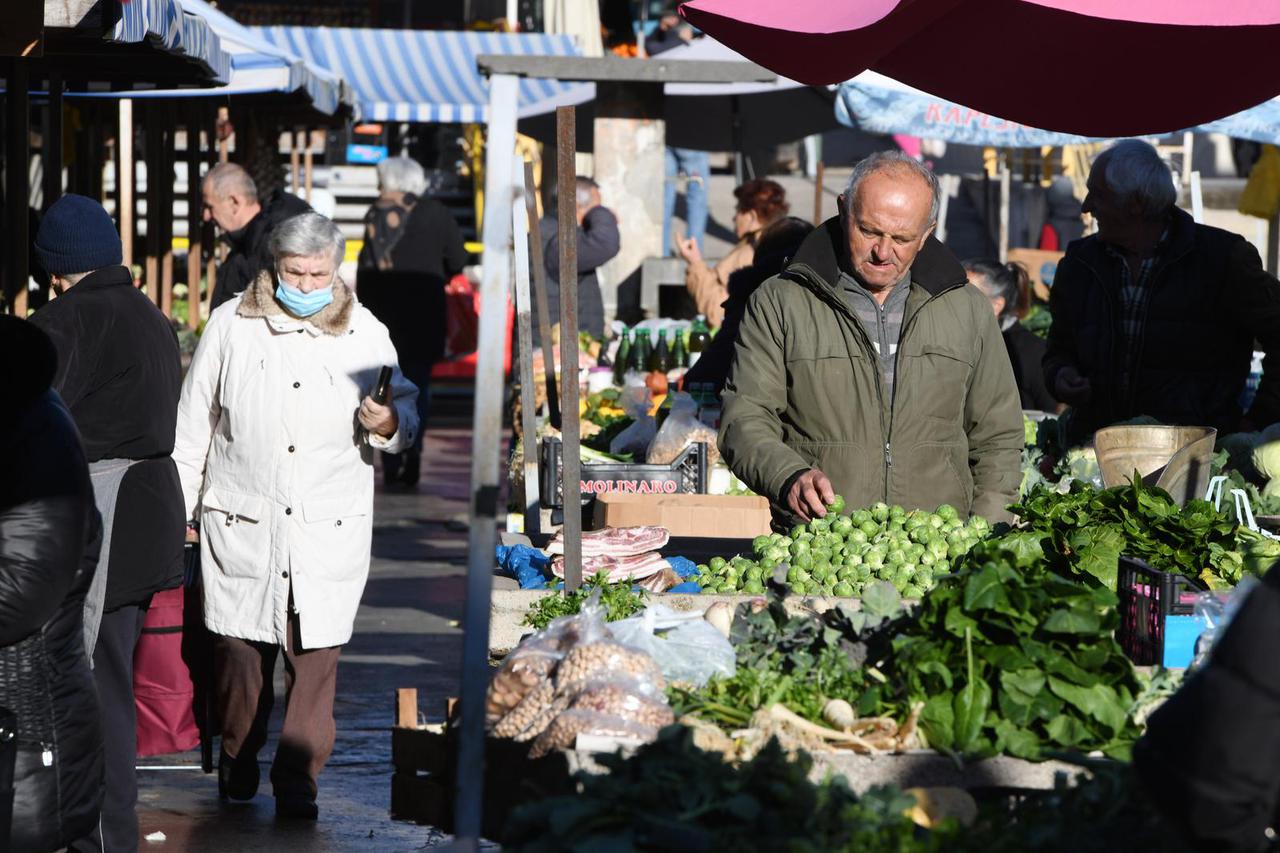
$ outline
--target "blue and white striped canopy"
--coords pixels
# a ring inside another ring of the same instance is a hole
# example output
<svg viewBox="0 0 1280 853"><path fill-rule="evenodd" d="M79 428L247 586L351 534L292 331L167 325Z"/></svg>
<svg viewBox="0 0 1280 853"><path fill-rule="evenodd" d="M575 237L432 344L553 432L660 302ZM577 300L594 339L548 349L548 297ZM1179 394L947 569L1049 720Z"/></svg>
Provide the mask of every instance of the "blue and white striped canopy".
<svg viewBox="0 0 1280 853"><path fill-rule="evenodd" d="M226 83L231 77L231 57L223 49L219 38L206 21L198 15L184 10L179 0L123 0L121 5L122 14L111 37L113 41L129 44L149 42L173 54L184 55L205 66L211 72L213 83Z"/></svg>
<svg viewBox="0 0 1280 853"><path fill-rule="evenodd" d="M527 33L470 32L273 26L255 29L268 41L345 79L353 87L363 119L376 121L486 123L488 119L488 83L476 67L476 56L490 54L571 56L580 54L570 36ZM580 97L581 86L553 80L521 79L518 87L521 117L531 110L542 112L562 98Z"/></svg>

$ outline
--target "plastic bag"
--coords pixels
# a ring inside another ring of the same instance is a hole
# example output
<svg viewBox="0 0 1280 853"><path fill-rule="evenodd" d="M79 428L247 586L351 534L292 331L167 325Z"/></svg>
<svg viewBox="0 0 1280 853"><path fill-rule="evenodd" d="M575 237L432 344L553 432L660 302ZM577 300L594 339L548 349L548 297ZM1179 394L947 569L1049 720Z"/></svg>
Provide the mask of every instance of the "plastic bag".
<svg viewBox="0 0 1280 853"><path fill-rule="evenodd" d="M644 741L650 741L656 739L659 728L642 724L616 716L592 710L566 710L556 717L534 742L529 754L529 758L541 758L556 749L565 749L573 747L579 735L591 735L629 738Z"/></svg>
<svg viewBox="0 0 1280 853"><path fill-rule="evenodd" d="M678 613L662 605L652 605L641 614L611 624L610 629L617 641L645 652L656 662L664 677L668 680L702 686L713 676L733 677L736 666L735 652L728 639L698 613Z"/></svg>
<svg viewBox="0 0 1280 853"><path fill-rule="evenodd" d="M650 413L652 402L651 392L642 382L630 381L620 397L619 404L633 421L610 442L610 453L615 455L630 454L637 460L642 460L657 431L656 421Z"/></svg>
<svg viewBox="0 0 1280 853"><path fill-rule="evenodd" d="M500 569L506 574L517 579L521 589L544 589L548 580L548 573L550 558L540 550L527 545L517 544L510 546L496 546L496 558Z"/></svg>
<svg viewBox="0 0 1280 853"><path fill-rule="evenodd" d="M701 441L707 443L709 467L720 460L716 444L716 432L697 419L698 404L687 392L676 392L671 397L670 413L648 447L646 461L651 464L671 464L688 445Z"/></svg>
<svg viewBox="0 0 1280 853"><path fill-rule="evenodd" d="M517 737L542 717L552 704L555 692L555 675L560 663L571 650L581 644L596 644L611 640L609 629L605 626L604 609L599 603L599 590L583 604L580 613L555 619L544 630L528 636L509 654L491 680L486 701L486 722L491 732L497 737Z"/></svg>
<svg viewBox="0 0 1280 853"><path fill-rule="evenodd" d="M1188 669L1190 671L1200 668L1208 659L1217 640L1223 634L1243 603L1260 583L1253 576L1246 576L1229 593L1215 592L1204 592L1197 595L1192 615L1203 620L1206 626L1197 639L1195 655Z"/></svg>

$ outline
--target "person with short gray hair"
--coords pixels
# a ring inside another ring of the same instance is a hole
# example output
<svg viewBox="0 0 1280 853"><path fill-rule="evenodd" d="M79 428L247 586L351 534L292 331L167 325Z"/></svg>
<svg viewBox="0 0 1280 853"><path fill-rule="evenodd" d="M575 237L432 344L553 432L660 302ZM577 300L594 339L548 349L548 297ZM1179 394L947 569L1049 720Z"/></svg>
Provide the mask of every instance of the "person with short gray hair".
<svg viewBox="0 0 1280 853"><path fill-rule="evenodd" d="M271 236L272 269L262 272L246 291L212 312L182 386L174 448L187 522L200 537L204 623L213 635L215 700L222 731L218 776L221 798L252 800L259 786L258 752L265 744L272 699L271 673L278 655L284 654L287 673L283 729L271 772L278 817L316 820L317 779L334 745L333 707L340 650L349 639L369 568L373 509L373 450L397 452L411 444L417 432L416 387L402 375L388 330L359 302L337 273L346 243L334 222L310 211L280 223ZM386 396L374 395L383 367L391 369Z"/></svg>
<svg viewBox="0 0 1280 853"><path fill-rule="evenodd" d="M590 177L578 175L575 182L575 214L578 225L577 242L578 329L600 340L605 334L604 305L597 270L620 252L620 234L616 215L603 204L598 183ZM549 324L559 323L560 307L560 251L557 219L549 212L539 223L540 238L543 242L543 257L547 280ZM539 341L537 306L533 311L533 340Z"/></svg>
<svg viewBox="0 0 1280 853"><path fill-rule="evenodd" d="M1006 508L1017 496L1023 435L1018 392L996 320L984 294L969 286L961 263L933 236L938 213L938 185L931 173L906 155L881 152L859 163L839 204L840 213L809 235L784 271L761 285L749 299L724 392L719 447L731 470L755 492L770 498L777 529L826 515L836 493L844 497L850 511L881 502L931 510L942 504L994 521L1010 518Z"/></svg>
<svg viewBox="0 0 1280 853"><path fill-rule="evenodd" d="M420 389L417 404L421 427L413 442L400 454L382 454L383 483L390 488L415 488L420 478L420 459L430 398L429 391L433 366L445 357L462 355L449 349L445 286L462 271L469 260L462 233L452 213L442 202L425 196L428 184L423 166L409 157L391 157L378 164L380 196L365 213L363 243L357 263L357 287L361 300L388 329L406 375Z"/></svg>
<svg viewBox="0 0 1280 853"><path fill-rule="evenodd" d="M1198 223L1176 205L1177 191L1171 171L1151 144L1130 138L1116 143L1097 156L1089 175L1083 211L1093 217L1098 232L1070 244L1056 271L1049 305L1053 318L1043 365L1045 381L1057 399L1069 404L1068 434L1071 441L1087 442L1097 429L1139 416L1150 416L1165 424L1215 427L1221 434L1280 421L1280 283L1263 269L1256 249L1239 235ZM1256 340L1267 354L1262 382L1247 416L1242 403Z"/></svg>

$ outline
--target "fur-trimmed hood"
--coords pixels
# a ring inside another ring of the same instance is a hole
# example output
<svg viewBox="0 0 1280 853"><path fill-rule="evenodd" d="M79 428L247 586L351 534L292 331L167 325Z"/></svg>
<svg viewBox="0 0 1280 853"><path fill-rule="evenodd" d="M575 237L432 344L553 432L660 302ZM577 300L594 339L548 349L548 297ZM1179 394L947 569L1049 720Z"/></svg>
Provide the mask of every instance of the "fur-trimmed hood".
<svg viewBox="0 0 1280 853"><path fill-rule="evenodd" d="M356 301L349 287L339 279L335 280L333 301L314 315L306 318L298 318L288 312L274 297L275 277L270 271L263 271L244 292L236 311L238 316L249 318L265 318L273 316L283 316L311 326L323 335L338 336L347 333L351 320Z"/></svg>

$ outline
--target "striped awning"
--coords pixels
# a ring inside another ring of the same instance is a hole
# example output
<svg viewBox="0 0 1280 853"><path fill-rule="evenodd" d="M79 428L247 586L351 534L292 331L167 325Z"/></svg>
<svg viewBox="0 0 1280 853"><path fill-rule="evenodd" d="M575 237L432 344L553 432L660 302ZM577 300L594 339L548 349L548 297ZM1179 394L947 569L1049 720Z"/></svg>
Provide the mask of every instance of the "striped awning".
<svg viewBox="0 0 1280 853"><path fill-rule="evenodd" d="M226 86L203 90L174 90L129 93L133 97L222 97L261 94L304 94L314 110L330 116L343 107L353 109L355 99L353 91L340 77L269 42L258 34L202 0L181 0L186 14L198 16L206 22L231 58L231 72Z"/></svg>
<svg viewBox="0 0 1280 853"><path fill-rule="evenodd" d="M214 83L226 83L231 77L231 57L222 47L219 37L204 19L183 9L180 0L122 0L120 5L122 14L109 40L126 44L150 43L167 52L187 57L208 69Z"/></svg>
<svg viewBox="0 0 1280 853"><path fill-rule="evenodd" d="M488 119L488 83L476 67L476 56L488 54L572 56L580 55L570 36L530 33L469 32L274 26L255 29L266 40L345 79L353 87L363 119L375 121L485 123ZM561 96L571 97L581 87L553 80L521 79L519 86L521 117L530 109L541 109Z"/></svg>

